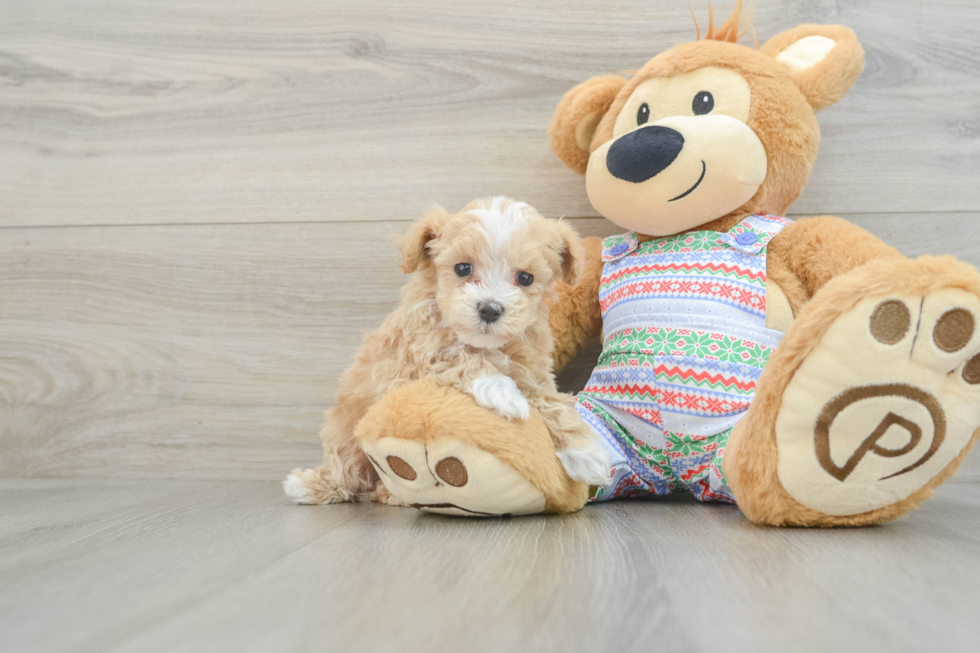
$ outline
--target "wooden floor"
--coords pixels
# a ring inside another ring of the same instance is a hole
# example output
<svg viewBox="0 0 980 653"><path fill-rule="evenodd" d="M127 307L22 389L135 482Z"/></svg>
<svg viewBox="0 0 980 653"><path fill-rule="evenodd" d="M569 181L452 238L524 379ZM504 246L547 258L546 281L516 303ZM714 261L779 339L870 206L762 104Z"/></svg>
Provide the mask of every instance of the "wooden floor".
<svg viewBox="0 0 980 653"><path fill-rule="evenodd" d="M562 517L464 520L375 505L289 506L274 482L0 480L0 651L173 653L178 651L274 653L280 651L566 651L708 652L727 651L975 651L980 632L980 480L970 475L950 481L923 509L895 524L855 530L772 529L752 526L732 507L698 505L687 499L610 504Z"/></svg>
<svg viewBox="0 0 980 653"><path fill-rule="evenodd" d="M277 482L291 468L317 463L319 423L362 336L394 308L402 282L391 238L433 202L455 210L475 197L504 193L568 220L586 236L617 231L589 206L583 182L548 150L547 124L563 92L592 76L630 69L695 34L687 0L499 0L3 0L0 4L0 653L242 651L754 651L977 651L980 644L980 453L923 509L900 523L851 532L753 528L734 509L675 500L593 507L571 516L464 522L372 505L302 508L288 505ZM867 53L867 69L843 102L820 113L824 141L809 185L789 215L839 214L910 254L951 253L980 267L980 3L975 0L757 0L754 22L760 41L801 23L842 23L855 29ZM580 390L596 358L593 347L561 376L563 389ZM708 2L691 0L704 29ZM728 15L732 0L714 0L717 15Z"/></svg>

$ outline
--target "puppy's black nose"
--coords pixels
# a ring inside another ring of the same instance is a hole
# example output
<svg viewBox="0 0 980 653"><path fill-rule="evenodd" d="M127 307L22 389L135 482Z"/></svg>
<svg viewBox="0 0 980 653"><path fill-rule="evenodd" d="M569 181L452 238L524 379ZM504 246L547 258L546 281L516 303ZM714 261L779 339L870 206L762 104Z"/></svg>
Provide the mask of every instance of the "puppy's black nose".
<svg viewBox="0 0 980 653"><path fill-rule="evenodd" d="M488 324L495 323L503 313L503 309L499 305L492 303L483 303L478 306L478 310L481 320Z"/></svg>
<svg viewBox="0 0 980 653"><path fill-rule="evenodd" d="M665 169L674 161L683 148L684 138L678 131L664 126L653 125L635 130L617 139L609 148L606 159L607 168L612 175L620 179L636 183L644 182Z"/></svg>

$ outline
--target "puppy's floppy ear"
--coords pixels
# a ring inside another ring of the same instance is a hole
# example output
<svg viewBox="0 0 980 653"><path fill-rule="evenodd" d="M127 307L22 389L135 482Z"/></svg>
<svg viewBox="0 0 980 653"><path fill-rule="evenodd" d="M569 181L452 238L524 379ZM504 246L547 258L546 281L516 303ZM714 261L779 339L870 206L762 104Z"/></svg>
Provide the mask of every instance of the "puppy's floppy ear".
<svg viewBox="0 0 980 653"><path fill-rule="evenodd" d="M806 24L777 35L765 43L759 51L773 57L788 70L802 93L814 110L818 111L841 100L857 79L864 67L864 52L853 31L845 27L837 25L818 25Z"/></svg>
<svg viewBox="0 0 980 653"><path fill-rule="evenodd" d="M451 217L446 210L440 207L433 207L413 223L407 234L399 238L397 242L401 255L399 266L406 273L411 273L428 264L431 260L430 243L438 237L442 228Z"/></svg>
<svg viewBox="0 0 980 653"><path fill-rule="evenodd" d="M566 93L557 107L549 129L551 148L568 167L580 174L585 173L589 157L593 135L600 121L627 80L617 75L607 75L591 79L576 86Z"/></svg>
<svg viewBox="0 0 980 653"><path fill-rule="evenodd" d="M559 240L560 272L562 280L573 286L577 284L583 270L585 261L585 251L580 237L574 229L566 222L562 220L554 221L554 226Z"/></svg>

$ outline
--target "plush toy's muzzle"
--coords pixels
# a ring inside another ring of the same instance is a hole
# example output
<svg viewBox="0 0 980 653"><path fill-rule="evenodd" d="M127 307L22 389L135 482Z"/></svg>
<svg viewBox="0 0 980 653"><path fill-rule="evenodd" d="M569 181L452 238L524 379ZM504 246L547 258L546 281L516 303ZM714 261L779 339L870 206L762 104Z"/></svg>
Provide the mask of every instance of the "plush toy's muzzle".
<svg viewBox="0 0 980 653"><path fill-rule="evenodd" d="M766 178L768 157L763 144L749 125L731 115L665 116L655 124L635 127L602 145L593 152L587 169L586 180L590 201L606 217L620 226L640 233L661 236L686 230L725 215L741 206L753 196Z"/></svg>

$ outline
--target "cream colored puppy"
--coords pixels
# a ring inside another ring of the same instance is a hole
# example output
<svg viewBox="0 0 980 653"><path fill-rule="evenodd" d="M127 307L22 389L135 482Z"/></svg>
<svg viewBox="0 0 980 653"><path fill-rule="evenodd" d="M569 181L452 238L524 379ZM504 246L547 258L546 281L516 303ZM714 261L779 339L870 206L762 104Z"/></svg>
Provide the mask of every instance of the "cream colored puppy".
<svg viewBox="0 0 980 653"><path fill-rule="evenodd" d="M583 250L576 232L564 222L545 219L525 203L498 197L473 201L456 215L437 207L420 218L399 242L402 270L413 275L402 291L402 302L378 330L367 336L354 361L341 378L337 406L327 411L321 435L325 459L317 469L295 470L283 482L285 493L297 503L312 504L352 501L363 495L392 504L398 503L380 482L378 474L354 437L354 428L372 404L393 388L427 376L471 394L477 403L510 419L527 419L532 407L542 415L551 433L563 465L571 478L594 484L607 483L611 465L608 455L574 409L574 398L557 391L552 370L553 343L546 300L557 278L574 285L581 270Z"/></svg>

